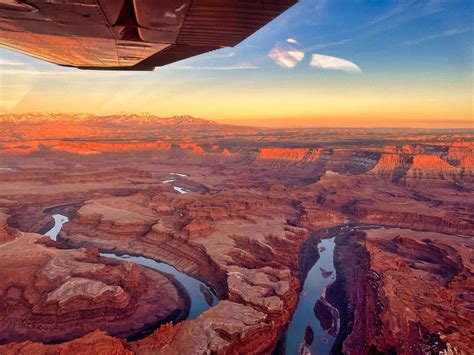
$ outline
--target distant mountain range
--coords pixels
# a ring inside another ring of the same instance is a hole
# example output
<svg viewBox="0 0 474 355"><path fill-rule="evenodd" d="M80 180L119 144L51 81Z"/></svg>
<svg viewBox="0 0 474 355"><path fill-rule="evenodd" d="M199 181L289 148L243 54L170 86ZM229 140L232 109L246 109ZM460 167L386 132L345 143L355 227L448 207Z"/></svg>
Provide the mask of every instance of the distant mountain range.
<svg viewBox="0 0 474 355"><path fill-rule="evenodd" d="M405 141L417 141L421 133L425 139L434 140L444 139L446 134L455 140L458 134L462 134L464 139L474 140L474 131L458 129L442 130L379 128L270 128L230 125L187 115L179 115L168 117L161 117L147 113L135 114L118 114L101 116L87 113L81 114L71 114L42 112L44 113L0 114L0 141L46 140L55 139L104 141L105 140L179 141L224 140L234 145L237 138L242 145L245 141L254 144L262 140L265 135L266 145L270 142L276 146L281 142L287 142L291 145L304 146L325 144L344 141L353 144L360 144L361 139L368 139L378 141L386 140Z"/></svg>
<svg viewBox="0 0 474 355"><path fill-rule="evenodd" d="M100 116L91 114L38 113L27 113L23 114L6 114L0 115L0 140L7 141L54 139L81 139L92 140L117 139L122 140L145 139L149 140L162 139L171 139L175 138L182 139L210 136L225 136L233 134L252 134L262 129L253 127L235 126L217 123L217 122L185 115L163 117L147 114L121 114Z"/></svg>
<svg viewBox="0 0 474 355"><path fill-rule="evenodd" d="M221 124L216 122L187 115L178 115L170 117L161 117L145 113L141 114L126 114L106 115L102 116L90 114L75 114L53 113L27 113L23 114L4 114L0 115L0 122L4 123L21 124L56 123L63 123L67 122L71 123L90 124L113 124L126 125L130 124L142 126L147 125L172 126L196 126L209 125L216 126Z"/></svg>

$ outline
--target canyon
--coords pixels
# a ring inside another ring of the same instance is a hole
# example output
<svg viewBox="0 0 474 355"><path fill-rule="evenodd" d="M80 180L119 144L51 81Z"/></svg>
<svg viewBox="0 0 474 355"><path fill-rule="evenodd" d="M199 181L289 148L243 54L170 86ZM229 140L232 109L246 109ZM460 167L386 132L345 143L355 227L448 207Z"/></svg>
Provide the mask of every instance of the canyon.
<svg viewBox="0 0 474 355"><path fill-rule="evenodd" d="M0 354L33 353L42 354L99 351L105 354L183 354L206 353L231 354L281 354L290 345L301 353L333 353L468 354L474 345L473 249L474 245L474 130L343 129L275 129L231 126L186 116L163 118L147 115L121 115L109 116L50 114L0 115L0 301L1 307ZM195 316L187 319L194 300L174 275L132 262L137 256L164 263L199 281L219 300ZM55 241L44 236L53 226L56 213L68 217ZM327 285L320 293L301 293L317 273ZM306 300L312 327L298 316L302 300ZM107 258L104 253L133 256L128 259ZM296 324L298 330L289 342L285 340ZM333 266L320 263L327 259L330 254ZM334 252L327 243L332 240Z"/></svg>
<svg viewBox="0 0 474 355"><path fill-rule="evenodd" d="M1 288L2 300L1 311L0 342L40 341L45 343L71 340L82 336L97 329L102 329L115 336L129 336L160 321L176 317L181 318L186 314L188 305L187 296L179 285L173 279L130 264L121 264L101 257L92 249L65 249L44 237L33 233L15 232L13 240L1 245L0 256L2 263L1 275L2 279Z"/></svg>

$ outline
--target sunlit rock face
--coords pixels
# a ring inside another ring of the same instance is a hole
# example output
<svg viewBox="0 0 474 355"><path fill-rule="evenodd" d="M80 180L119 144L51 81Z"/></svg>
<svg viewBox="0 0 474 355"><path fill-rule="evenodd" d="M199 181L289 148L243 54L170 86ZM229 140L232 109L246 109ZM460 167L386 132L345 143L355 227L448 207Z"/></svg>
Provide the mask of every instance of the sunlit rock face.
<svg viewBox="0 0 474 355"><path fill-rule="evenodd" d="M181 295L181 290L175 287L168 277L132 264L122 264L102 258L95 251L86 249L68 250L46 237L35 234L16 231L12 235L14 239L0 246L1 279L0 286L1 309L0 342L5 343L29 340L44 342L60 342L77 338L97 329L103 329L115 336L127 336L132 335L144 328L170 316L174 312L186 313L185 299Z"/></svg>
<svg viewBox="0 0 474 355"><path fill-rule="evenodd" d="M326 282L336 276L335 283L327 287L324 302L311 301L310 315L321 320L323 331L334 333L335 307L340 315L340 328L334 340L335 349L359 354L372 350L405 352L411 343L419 350L467 349L472 322L464 315L471 307L466 295L471 285L469 254L474 229L471 133L463 132L452 133L378 130L310 129L287 131L230 126L191 117L162 118L148 115L123 115L100 117L89 115L13 115L2 117L1 131L6 138L0 144L0 252L2 256L1 305L16 309L10 322L3 322L1 334L7 334L0 351L70 351L96 343L98 349L109 347L118 353L135 352L171 353L215 352L220 353L268 353L285 348L282 336L301 298L302 281L323 251L303 252L307 240L335 237L334 272L316 270ZM213 289L220 301L192 320L179 321L185 317L187 296L175 279L132 264L98 257L97 247L102 252L141 256L164 262ZM316 327L301 323L299 340L312 347L323 339ZM53 228L53 214L68 217L55 241L39 237ZM149 323L159 327L160 320L176 322L148 332L140 332ZM124 340L138 331L142 338L139 342ZM72 340L55 346L44 342ZM93 331L105 328L113 337ZM29 329L15 320L28 319ZM11 344L23 340L35 343ZM0 314L9 317L6 308ZM429 290L430 297L419 290Z"/></svg>
<svg viewBox="0 0 474 355"><path fill-rule="evenodd" d="M474 328L470 316L472 302L465 297L465 291L473 287L471 274L473 266L469 256L474 246L474 237L465 237L429 232L425 232L394 228L375 228L371 227L341 238L336 255L348 301L347 308L352 310L350 332L343 344L344 351L348 353L362 352L369 348L384 352L394 350L418 353L451 351L459 353L468 353L473 341L472 333Z"/></svg>
<svg viewBox="0 0 474 355"><path fill-rule="evenodd" d="M0 243L3 243L12 240L13 238L8 232L8 226L7 221L8 215L4 214L5 213L0 213Z"/></svg>

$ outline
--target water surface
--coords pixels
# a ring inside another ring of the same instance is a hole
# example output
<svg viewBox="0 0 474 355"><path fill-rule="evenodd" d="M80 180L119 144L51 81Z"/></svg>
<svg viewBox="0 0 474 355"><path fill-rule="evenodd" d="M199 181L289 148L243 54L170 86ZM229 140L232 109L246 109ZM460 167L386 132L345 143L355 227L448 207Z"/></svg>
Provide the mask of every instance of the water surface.
<svg viewBox="0 0 474 355"><path fill-rule="evenodd" d="M174 191L175 191L181 194L185 194L191 192L190 190L181 187L175 186L173 186ZM172 183L176 181L176 179L171 179L167 180L163 180L162 182L163 184L167 184ZM170 175L183 176L187 176L187 175L175 173L170 173Z"/></svg>
<svg viewBox="0 0 474 355"><path fill-rule="evenodd" d="M218 303L218 299L214 291L205 284L200 281L181 272L166 263L158 262L152 259L139 256L119 255L112 253L101 253L102 256L106 257L134 263L173 275L177 280L187 291L191 300L190 311L187 319L193 319L200 315L200 314ZM44 235L48 236L55 241L63 225L69 221L68 217L56 213L53 217L55 224L53 228Z"/></svg>
<svg viewBox="0 0 474 355"><path fill-rule="evenodd" d="M45 235L50 237L52 240L56 240L59 233L65 223L69 222L69 218L65 216L60 214L56 214L52 216L54 220L55 223L52 229L48 231Z"/></svg>
<svg viewBox="0 0 474 355"><path fill-rule="evenodd" d="M173 186L174 190L179 193L182 194L189 193L190 191L181 187Z"/></svg>
<svg viewBox="0 0 474 355"><path fill-rule="evenodd" d="M305 344L305 335L307 326L311 327L314 335L311 344L306 344L306 354L329 354L336 338L326 332L322 327L319 321L314 314L314 305L323 293L326 287L335 281L336 273L333 262L334 249L335 245L334 238L329 239L322 239L318 246L320 257L308 273L306 278L300 295L300 299L287 331L285 351L285 355L292 355L299 354L303 345ZM328 275L330 271L332 274Z"/></svg>
<svg viewBox="0 0 474 355"><path fill-rule="evenodd" d="M191 306L189 314L187 318L189 320L195 318L208 309L217 304L218 299L212 290L206 285L198 280L191 277L179 271L166 263L158 262L152 259L139 256L119 255L111 253L101 253L102 256L106 257L134 263L173 275L177 280L187 291L191 299Z"/></svg>

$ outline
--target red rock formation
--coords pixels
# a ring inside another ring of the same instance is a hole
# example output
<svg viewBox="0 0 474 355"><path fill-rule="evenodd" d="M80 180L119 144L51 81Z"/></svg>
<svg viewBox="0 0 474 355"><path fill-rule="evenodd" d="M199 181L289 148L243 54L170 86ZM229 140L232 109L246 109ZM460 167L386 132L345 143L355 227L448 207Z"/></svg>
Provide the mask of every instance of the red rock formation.
<svg viewBox="0 0 474 355"><path fill-rule="evenodd" d="M469 269L464 259L461 273L448 286L440 284L447 270L454 270L451 260L466 252L455 237L431 238L437 232L472 235L474 219L472 197L472 145L456 141L473 139L468 132L452 134L361 130L291 130L287 131L231 127L186 117L163 119L147 115L119 115L103 117L51 115L47 117L4 120L0 117L0 132L5 138L0 149L2 167L15 169L0 171L0 210L10 218L0 223L0 236L8 234L4 242L12 240L11 227L37 233L49 228L52 213L67 213L72 221L65 225L59 239L72 247L85 246L141 255L163 261L213 286L223 301L194 320L166 326L140 342L122 342L97 333L64 344L46 345L27 343L2 346L0 353L22 349L48 353L74 351L82 344L86 352L94 341L117 352L184 353L215 351L221 353L270 353L289 319L298 299L300 273L308 272L297 258L299 249L311 231L351 222L361 222L426 230L423 238L404 235L395 242L393 235L367 236L359 235L344 247L338 244L339 275L345 275L352 292L338 306L348 303L354 316L352 331L344 346L353 353L362 353L372 345L380 350L405 349L404 339L408 339L420 349L437 341L464 349L462 338L469 339L460 327L471 329L464 314L470 305L466 294L471 286L460 277ZM154 284L145 273L139 278L128 274L127 268L89 255L82 262L115 271L106 274L99 271L74 276L73 280L84 292L98 289L96 281L123 288L130 302L137 299L139 287L125 289L124 284L143 281L147 287ZM83 297L69 303L83 310L90 306L100 310L110 303L113 316L121 315L127 301L112 288L89 303ZM58 297L66 294L66 280L58 280L53 290L41 278L39 298L46 299L48 294ZM32 276L39 266L34 262L20 265L16 260L14 266ZM185 171L188 176L163 185L172 171ZM76 126L62 135L41 127ZM435 293L435 306L419 289L418 284ZM181 196L173 191L173 185L192 190ZM48 306L39 309L60 313L68 309ZM40 248L59 250L59 245L49 241ZM27 246L27 262L38 248ZM444 262L440 266L428 257L430 253ZM412 315L423 325L413 328ZM90 289L78 278L92 280ZM459 325L454 322L453 308L458 313ZM36 324L53 325L42 318ZM391 341L388 335L389 330L396 334ZM21 157L9 153L28 152ZM75 328L82 329L82 323L78 321ZM440 255L438 249L446 251L447 255Z"/></svg>
<svg viewBox="0 0 474 355"><path fill-rule="evenodd" d="M87 155L114 152L133 152L138 151L161 150L165 151L171 149L171 144L159 141L151 143L141 142L112 143L102 142L85 142L63 141L25 141L21 143L10 142L0 144L4 148L0 150L0 154L27 155L41 151L41 149L50 149L57 152L65 152L80 155Z"/></svg>
<svg viewBox="0 0 474 355"><path fill-rule="evenodd" d="M448 351L455 353L469 353L474 340L474 326L471 320L472 300L465 297L465 291L474 286L472 279L473 266L472 261L468 256L474 245L474 239L434 233L419 232L403 229L371 229L362 231L338 241L337 254L338 277L343 277L349 308L353 318L349 326L349 335L344 342L344 352L349 353L363 353L371 349L385 352L392 351L399 353L418 353Z"/></svg>
<svg viewBox="0 0 474 355"><path fill-rule="evenodd" d="M258 353L271 351L296 304L298 296L298 280L290 271L298 268L297 254L299 247L307 235L307 231L287 224L284 214L295 214L292 206L283 200L278 203L268 196L228 196L223 194L208 198L191 196L157 195L150 199L136 196L118 197L94 200L86 204L78 211L75 219L63 227L67 233L60 238L73 245L93 245L103 249L111 249L143 255L167 262L195 277L211 283L221 295L228 296L229 302L220 302L218 307L206 312L196 320L179 325L171 343L167 345L171 350L188 353L200 348L221 351ZM198 335L201 329L214 328L215 321L226 314L234 314L239 307L250 317L245 321L239 318L219 324L219 331ZM146 223L152 223L151 231L143 235L130 229L129 225L153 212L156 216ZM241 341L236 341L236 330L251 321L253 325L240 336ZM151 209L160 200L170 206L171 210ZM177 340L191 336L196 340L192 345ZM138 212L142 215L129 219L130 214ZM104 226L104 221L112 221L112 227ZM267 214L273 216L273 221L268 220ZM254 240L247 240L251 232ZM234 230L237 222L240 229ZM154 351L159 352L155 345Z"/></svg>
<svg viewBox="0 0 474 355"><path fill-rule="evenodd" d="M258 159L271 159L291 161L296 162L301 161L305 157L309 150L309 148L261 148L259 151Z"/></svg>
<svg viewBox="0 0 474 355"><path fill-rule="evenodd" d="M327 163L324 167L326 171L330 171L342 174L352 174L356 175L365 173L374 168L380 158L380 154L376 153L364 148L360 149L337 148L333 150Z"/></svg>
<svg viewBox="0 0 474 355"><path fill-rule="evenodd" d="M129 336L172 316L183 317L187 313L185 294L171 282L168 277L152 270L131 264L100 258L97 252L82 249L72 250L56 248L57 244L46 237L17 232L14 240L0 244L0 343L29 340L47 342L64 341L74 339L100 328L115 336Z"/></svg>
<svg viewBox="0 0 474 355"><path fill-rule="evenodd" d="M412 157L406 155L392 154L383 154L373 169L369 173L385 178L387 178L394 182L398 182L405 177L412 163L413 159Z"/></svg>
<svg viewBox="0 0 474 355"><path fill-rule="evenodd" d="M192 151L194 153L200 154L204 153L204 149L200 146L194 143L181 143L183 144L179 144L179 147L184 150Z"/></svg>
<svg viewBox="0 0 474 355"><path fill-rule="evenodd" d="M14 239L14 237L9 233L8 232L8 226L7 221L8 217L9 216L4 213L0 212L0 244L2 244L6 242Z"/></svg>
<svg viewBox="0 0 474 355"><path fill-rule="evenodd" d="M39 145L40 143L32 141L25 141L21 142L5 142L0 144L0 155L29 155L36 152L40 151Z"/></svg>
<svg viewBox="0 0 474 355"><path fill-rule="evenodd" d="M211 224L205 220L194 219L188 224L184 227L183 232L191 239L196 239L202 237L204 237L211 234L214 230Z"/></svg>
<svg viewBox="0 0 474 355"><path fill-rule="evenodd" d="M283 148L278 147L274 148L260 148L255 162L260 163L269 164L273 166L279 166L301 164L308 164L313 163L319 159L321 152L320 150L313 148Z"/></svg>
<svg viewBox="0 0 474 355"><path fill-rule="evenodd" d="M463 178L470 181L474 181L474 146L473 142L456 142L449 146L448 155L448 160L452 162L459 168L463 169Z"/></svg>
<svg viewBox="0 0 474 355"><path fill-rule="evenodd" d="M410 169L407 173L408 177L415 178L435 179L438 178L444 179L454 177L459 174L458 170L447 162L441 159L441 157L433 155L415 155L413 158L413 163Z"/></svg>
<svg viewBox="0 0 474 355"><path fill-rule="evenodd" d="M134 353L127 349L124 341L110 336L103 332L97 331L72 341L56 345L45 345L41 343L28 341L20 343L13 343L6 345L0 345L0 351L5 355L30 354L44 355L55 354L77 354L82 353L87 354L110 355L131 355Z"/></svg>

